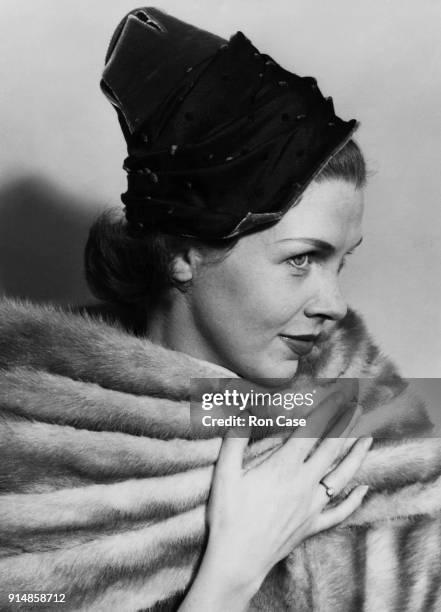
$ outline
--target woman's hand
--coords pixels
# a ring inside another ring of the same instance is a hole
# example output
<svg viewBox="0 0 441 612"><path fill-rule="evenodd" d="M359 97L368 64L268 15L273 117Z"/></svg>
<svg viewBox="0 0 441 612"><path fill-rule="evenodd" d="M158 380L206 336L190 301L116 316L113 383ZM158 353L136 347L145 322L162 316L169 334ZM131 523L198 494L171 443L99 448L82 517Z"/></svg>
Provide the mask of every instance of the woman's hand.
<svg viewBox="0 0 441 612"><path fill-rule="evenodd" d="M237 438L230 430L222 445L214 475L208 510L209 536L207 548L197 577L181 609L190 612L208 609L212 611L227 609L231 612L245 609L271 568L306 538L341 522L360 505L368 487L358 486L344 500L331 508L326 508L330 499L326 487L319 481L325 478L326 484L337 494L347 485L361 465L372 442L371 438L354 439L348 437L359 415L359 410L353 412L349 422L347 411L341 415L342 394L338 392L326 398L308 418L307 426L295 432L283 446L257 467L246 471L242 469L243 454L248 442L248 437ZM337 416L337 420L326 438L320 441L330 421ZM337 464L336 460L349 448L346 456Z"/></svg>

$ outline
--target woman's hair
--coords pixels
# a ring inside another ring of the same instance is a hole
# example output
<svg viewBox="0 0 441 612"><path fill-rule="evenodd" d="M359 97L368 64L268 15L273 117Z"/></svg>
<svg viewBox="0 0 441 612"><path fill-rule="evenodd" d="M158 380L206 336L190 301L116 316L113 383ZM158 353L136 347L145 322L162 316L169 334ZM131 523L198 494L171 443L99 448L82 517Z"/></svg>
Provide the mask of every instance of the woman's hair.
<svg viewBox="0 0 441 612"><path fill-rule="evenodd" d="M101 300L119 306L133 306L151 310L172 286L185 291L186 285L175 280L173 274L173 262L175 255L195 245L201 250L218 258L233 247L239 238L206 242L191 238L178 237L164 233L159 227L150 227L149 230L133 228L123 218L116 218L112 210L101 215L91 227L85 249L85 272L87 283L94 296Z"/></svg>
<svg viewBox="0 0 441 612"><path fill-rule="evenodd" d="M217 260L231 250L240 238L207 242L196 239L178 237L166 234L158 228L152 227L147 231L132 227L122 218L115 219L114 214L107 212L100 216L90 229L85 251L85 272L88 285L95 297L116 306L130 306L149 311L156 305L172 286L184 291L186 286L176 282L173 276L173 258L180 252L192 246L197 247ZM354 184L356 188L362 188L366 182L366 168L363 156L357 144L351 140L330 159L315 179L318 182L329 179L344 179Z"/></svg>
<svg viewBox="0 0 441 612"><path fill-rule="evenodd" d="M331 158L320 172L315 179L318 182L330 179L343 179L355 185L358 190L365 186L367 178L367 171L365 161L362 153L355 141L349 140L342 149Z"/></svg>

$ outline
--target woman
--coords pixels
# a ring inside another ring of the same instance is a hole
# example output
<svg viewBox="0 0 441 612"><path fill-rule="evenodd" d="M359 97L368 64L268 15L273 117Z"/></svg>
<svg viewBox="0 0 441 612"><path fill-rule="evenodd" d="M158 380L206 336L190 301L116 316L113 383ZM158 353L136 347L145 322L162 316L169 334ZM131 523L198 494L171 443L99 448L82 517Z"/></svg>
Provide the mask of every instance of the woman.
<svg viewBox="0 0 441 612"><path fill-rule="evenodd" d="M409 577L422 563L420 539L429 535L437 544L439 445L413 440L391 445L386 438L426 433L431 426L420 404L407 395L406 385L369 339L359 318L347 309L336 280L346 255L360 243L365 168L359 148L350 140L357 123L339 119L312 79L300 79L260 53L240 32L228 43L152 9L138 9L123 20L110 43L102 85L117 111L128 146L125 220L114 222L106 217L93 227L86 250L86 271L91 288L107 303L101 314L136 332L140 337L88 317L4 301L1 307L1 357L2 429L9 442L2 444L2 594L5 609L24 609L31 604L93 610L181 609L188 610L328 610L391 609L395 605L401 574L375 575L375 560L402 562ZM202 432L189 420L188 403L190 377L234 377L276 385L293 379L294 389L310 376L373 378L361 386L359 404L366 413L357 426L358 412L349 411L354 387L324 397L314 408L303 433L254 441L227 436L219 455L221 427ZM436 576L425 571L423 588L410 580L400 602L416 611L437 600ZM411 555L403 546L395 557L396 542L404 532L412 541ZM359 438L363 430L381 438L365 460L372 437ZM370 498L356 514L368 485L373 489ZM406 456L419 459L417 469L406 464ZM391 546L378 548L379 537Z"/></svg>

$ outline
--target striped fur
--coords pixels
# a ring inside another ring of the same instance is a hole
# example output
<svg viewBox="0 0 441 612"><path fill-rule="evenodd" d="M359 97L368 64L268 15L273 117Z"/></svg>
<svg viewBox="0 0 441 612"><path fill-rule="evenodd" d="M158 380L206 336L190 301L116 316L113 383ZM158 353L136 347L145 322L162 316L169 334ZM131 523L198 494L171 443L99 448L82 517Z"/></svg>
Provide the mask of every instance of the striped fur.
<svg viewBox="0 0 441 612"><path fill-rule="evenodd" d="M195 432L189 424L189 381L191 377L234 377L227 370L151 344L101 320L48 306L43 307L4 299L0 305L0 610L31 609L28 604L7 604L8 592L66 592L65 610L174 610L194 574L205 538L205 508L215 460L219 451L223 431ZM360 318L352 311L339 325L330 325L320 353L302 361L295 382L300 385L307 376L361 378L360 399L364 411L358 433L373 431L377 438L364 465L352 484L368 483L372 487L362 507L343 524L304 543L271 571L249 610L310 612L358 612L441 609L440 574L441 446L436 438L424 437L431 429L422 404L412 395L391 364L372 343ZM284 440L269 438L256 441L247 448L246 465L251 470Z"/></svg>

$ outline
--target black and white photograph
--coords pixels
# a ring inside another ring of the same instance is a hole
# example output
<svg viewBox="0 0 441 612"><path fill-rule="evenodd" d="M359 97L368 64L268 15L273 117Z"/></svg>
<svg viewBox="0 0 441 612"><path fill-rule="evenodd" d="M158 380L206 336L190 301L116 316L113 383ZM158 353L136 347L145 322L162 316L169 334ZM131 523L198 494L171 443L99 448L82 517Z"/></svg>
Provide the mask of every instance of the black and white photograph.
<svg viewBox="0 0 441 612"><path fill-rule="evenodd" d="M130 0L1 0L0 98L0 612L58 610L89 612L441 612L441 4L436 0L157 0L154 6L138 7Z"/></svg>

